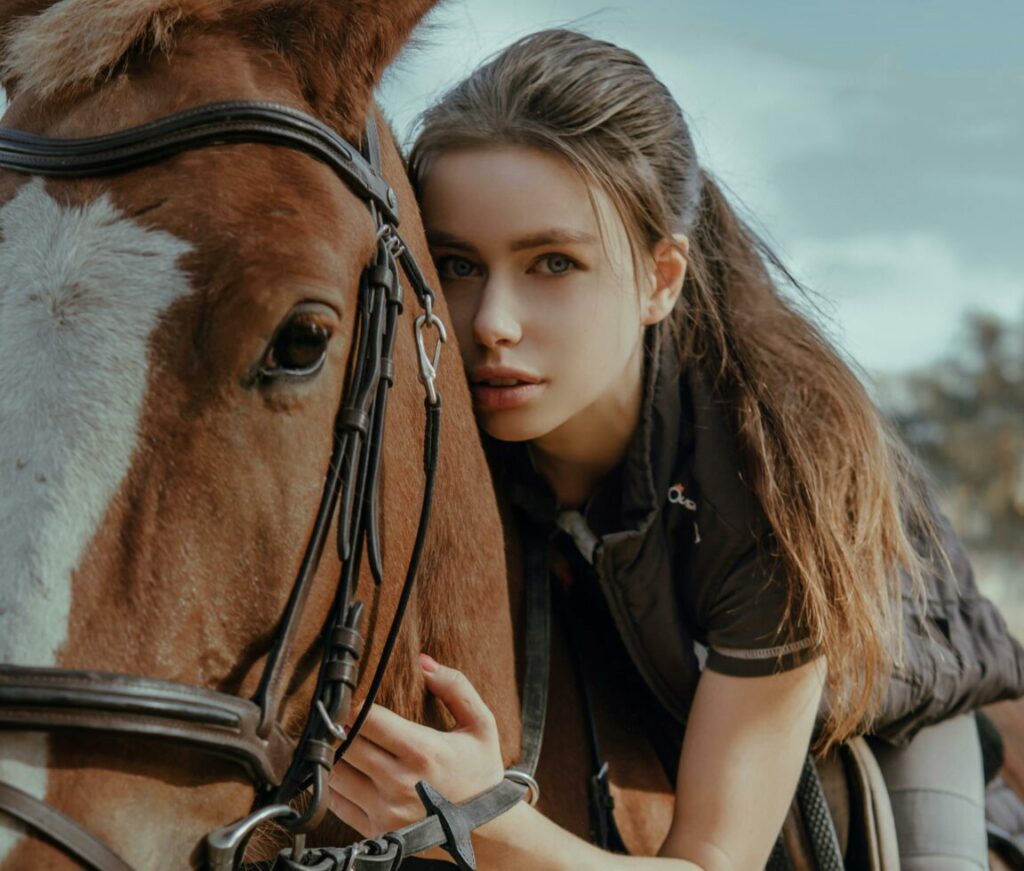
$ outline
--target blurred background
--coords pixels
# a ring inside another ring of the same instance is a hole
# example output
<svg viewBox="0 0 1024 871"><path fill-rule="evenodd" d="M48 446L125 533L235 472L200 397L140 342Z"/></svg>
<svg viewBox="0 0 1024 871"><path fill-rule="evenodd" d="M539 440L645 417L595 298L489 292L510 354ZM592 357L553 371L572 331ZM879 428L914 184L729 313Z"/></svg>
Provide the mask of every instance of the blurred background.
<svg viewBox="0 0 1024 871"><path fill-rule="evenodd" d="M390 70L378 94L402 141L409 142L417 113L489 55L519 36L544 27L571 26L631 48L642 56L674 93L690 122L701 158L812 294L809 309L863 373L865 381L927 467L958 530L965 539L983 589L1000 603L1018 637L1024 639L1024 50L1024 4L1017 0L861 0L857 3L741 0L638 0L600 5L592 0L448 0L420 29L418 39Z"/></svg>

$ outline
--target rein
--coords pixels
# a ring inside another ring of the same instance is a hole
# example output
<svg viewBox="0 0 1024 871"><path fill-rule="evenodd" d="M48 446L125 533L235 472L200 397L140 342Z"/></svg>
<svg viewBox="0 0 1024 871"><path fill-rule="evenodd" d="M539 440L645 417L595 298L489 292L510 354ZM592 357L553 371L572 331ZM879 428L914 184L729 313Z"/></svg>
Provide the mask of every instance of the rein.
<svg viewBox="0 0 1024 871"><path fill-rule="evenodd" d="M412 592L428 528L439 453L441 402L435 375L447 330L433 310L434 294L398 233L398 197L382 175L378 136L372 115L366 124L366 154L318 120L292 108L259 101L226 101L199 106L112 134L70 141L0 128L0 167L28 174L65 178L111 175L155 163L186 151L224 144L252 143L282 146L307 153L327 165L368 208L376 228L376 254L361 274L355 339L348 366L347 383L334 424L333 447L315 523L256 693L251 700L186 684L131 675L0 664L0 729L43 732L77 730L156 737L175 741L237 761L258 789L251 815L206 837L210 871L236 869L250 834L271 819L294 834L294 845L281 853L274 868L360 871L396 869L405 857L443 845L463 870L476 868L470 833L528 796L535 803L540 791L534 778L546 712L550 622L544 541L526 544L526 658L521 761L500 783L460 806L450 803L427 783L417 785L427 818L399 831L342 848L304 849L305 833L316 827L327 812L326 787L329 771L358 734L385 676ZM404 298L400 267L423 309L413 323L421 381L425 388L424 491L416 537L397 606L363 704L348 732L343 725L350 717L363 652L362 603L353 598L364 553L377 586L383 578L378 509L378 492L388 392L394 381L393 355ZM286 673L313 580L335 518L342 569L323 636L322 658L305 726L297 742L287 735L280 720ZM0 782L0 808L64 849L85 867L105 871L130 871L130 867L98 838L41 800ZM305 811L294 809L288 801L311 786ZM432 352L428 348L429 332L437 334Z"/></svg>

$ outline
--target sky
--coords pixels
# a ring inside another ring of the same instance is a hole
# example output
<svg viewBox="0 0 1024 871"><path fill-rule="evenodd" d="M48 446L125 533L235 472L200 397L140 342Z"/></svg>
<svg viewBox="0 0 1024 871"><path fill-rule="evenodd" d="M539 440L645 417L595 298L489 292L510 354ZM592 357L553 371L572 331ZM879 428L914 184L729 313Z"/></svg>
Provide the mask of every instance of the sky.
<svg viewBox="0 0 1024 871"><path fill-rule="evenodd" d="M1019 320L1024 312L1024 5L1020 0L981 0L972 4L942 0L772 0L717 0L637 0L599 5L589 0L450 0L434 12L379 88L379 97L401 137L407 142L416 114L483 59L517 37L544 27L569 25L637 51L671 89L686 114L704 166L717 175L794 272L815 292L818 315L836 342L871 374L884 375L928 366L962 346L964 314L977 310Z"/></svg>

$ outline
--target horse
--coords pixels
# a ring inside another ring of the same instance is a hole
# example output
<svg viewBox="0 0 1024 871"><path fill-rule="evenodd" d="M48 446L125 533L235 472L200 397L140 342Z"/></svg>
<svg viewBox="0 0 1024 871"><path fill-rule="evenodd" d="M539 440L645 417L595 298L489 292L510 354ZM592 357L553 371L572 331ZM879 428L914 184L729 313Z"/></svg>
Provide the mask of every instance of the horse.
<svg viewBox="0 0 1024 871"><path fill-rule="evenodd" d="M0 662L137 675L248 697L255 693L316 517L353 338L359 281L378 241L366 207L324 164L294 150L253 143L217 145L107 177L44 180L12 172L0 173L0 590ZM383 169L407 221L404 241L420 264L430 260L397 146L372 100L373 85L432 3L295 2L192 0L14 0L0 4L0 61L10 101L3 125L54 138L81 138L123 129L210 101L255 99L302 109L358 143L368 114L380 128ZM135 868L199 865L202 835L249 812L255 790L236 764L180 744L100 733L19 731L8 723L0 733L0 779L44 801L112 845ZM420 575L393 658L407 664L421 648L461 669L478 685L501 723L505 758L519 754L518 702L503 535L457 354L446 353L436 376L446 412L434 510ZM399 330L389 423L384 434L380 497L384 579L377 588L364 568L358 577L371 631L363 673L378 662L406 563L417 529L423 470L423 388L415 376L417 351L411 329ZM313 690L321 632L337 585L341 559L328 547L310 590L283 691L282 722L293 732L301 727ZM45 840L0 814L0 868L80 867ZM393 668L379 699L407 717L442 724L414 668Z"/></svg>
<svg viewBox="0 0 1024 871"><path fill-rule="evenodd" d="M252 143L213 146L104 178L44 181L0 172L0 657L4 663L140 675L246 697L255 694L310 533L332 447L333 425L353 343L359 281L378 241L364 205L321 163L295 151ZM374 85L433 0L376 4L299 0L11 0L0 3L0 69L11 100L3 125L50 137L79 138L124 129L211 101L255 99L302 109L356 143L369 115L382 132L383 173L398 196L404 242L436 283L395 139L371 98ZM416 669L400 667L421 649L467 673L496 714L508 763L518 758L520 731L515 645L521 592L521 555L505 538L457 355L448 353L437 371L445 418L436 503L419 579L380 700L404 716L443 727L444 715L426 697ZM8 726L0 735L0 780L22 788L99 835L138 868L198 866L202 835L247 813L254 789L233 764L186 746L115 735L18 731ZM411 330L399 332L390 424L384 432L381 495L384 581L377 587L364 565L357 594L367 600L371 633L364 674L381 660L385 623L400 595L395 583L412 548L421 488L422 392L412 375L417 352ZM600 683L593 697L604 749L613 762L611 790L622 840L632 853L654 855L671 822L672 790L660 762L619 713L614 685ZM576 834L588 833L586 725L567 638L556 631L550 669L559 716L550 718L538 774L544 812ZM329 548L313 580L307 611L289 660L282 719L293 734L300 729L313 691L317 642L334 594L341 559ZM79 867L47 841L0 816L0 868ZM301 375L267 378L282 356L299 359Z"/></svg>

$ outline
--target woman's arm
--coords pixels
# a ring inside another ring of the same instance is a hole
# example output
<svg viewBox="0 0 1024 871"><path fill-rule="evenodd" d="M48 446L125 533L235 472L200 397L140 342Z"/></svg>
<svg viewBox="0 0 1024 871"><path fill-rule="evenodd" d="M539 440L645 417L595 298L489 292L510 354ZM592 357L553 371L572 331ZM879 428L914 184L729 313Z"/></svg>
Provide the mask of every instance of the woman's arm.
<svg viewBox="0 0 1024 871"><path fill-rule="evenodd" d="M771 677L735 678L707 671L701 679L687 728L680 764L674 823L658 857L625 857L604 852L564 830L532 808L522 804L477 831L473 837L480 867L493 871L530 867L539 871L611 871L618 868L659 871L745 871L764 866L792 798L807 749L824 678L823 662L819 660ZM377 707L346 758L336 769L331 781L334 812L364 835L377 835L423 816L412 786L421 778L431 781L453 800L460 801L496 782L501 773L493 717L466 679L452 669L427 670L428 686L454 713L458 727L446 734L407 721Z"/></svg>
<svg viewBox="0 0 1024 871"><path fill-rule="evenodd" d="M525 805L481 829L476 839L481 868L506 869L526 867L542 871L635 869L657 871L746 871L764 867L791 802L808 747L825 675L822 659L771 677L738 678L707 671L701 678L686 730L678 774L674 822L658 858L613 856L573 836Z"/></svg>
<svg viewBox="0 0 1024 871"><path fill-rule="evenodd" d="M660 855L685 856L708 871L762 868L766 862L792 800L809 743L825 677L825 659L820 658L795 669L767 677L731 677L707 670L701 678L687 726L678 773L674 821Z"/></svg>

